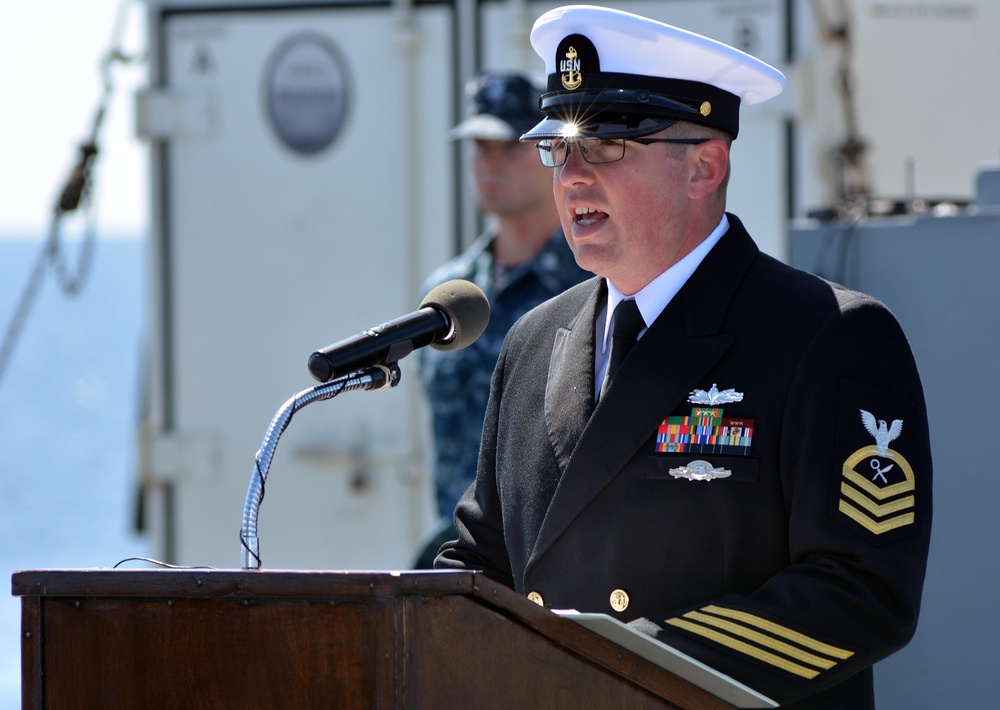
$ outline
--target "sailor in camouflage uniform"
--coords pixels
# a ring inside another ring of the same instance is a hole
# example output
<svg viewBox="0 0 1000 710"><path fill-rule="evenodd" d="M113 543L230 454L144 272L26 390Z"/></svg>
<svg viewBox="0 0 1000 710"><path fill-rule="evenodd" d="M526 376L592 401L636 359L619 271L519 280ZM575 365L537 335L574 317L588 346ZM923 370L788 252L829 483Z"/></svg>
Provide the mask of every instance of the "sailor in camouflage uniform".
<svg viewBox="0 0 1000 710"><path fill-rule="evenodd" d="M462 254L435 270L425 282L423 293L450 279L467 279L481 288L490 300L490 320L484 333L471 345L460 351L444 352L428 348L419 351L420 375L428 396L432 417L434 449L433 471L437 508L441 523L415 565L429 568L440 544L456 536L451 521L457 502L474 479L490 379L507 331L524 312L592 275L578 267L561 230L551 193L551 172L540 165L534 147L520 142L517 138L543 117L537 106L541 90L528 76L515 73L483 73L469 82L473 113L452 131L453 138L473 140L473 174L482 211L495 223Z"/></svg>
<svg viewBox="0 0 1000 710"><path fill-rule="evenodd" d="M905 336L889 310L878 301L790 267L760 252L738 217L724 210L730 146L738 131L739 106L773 98L785 85L781 72L731 47L674 27L611 9L576 6L551 10L536 22L530 39L549 70L549 90L541 99L547 118L526 134L554 173L556 203L578 263L599 275L532 309L510 329L494 373L476 481L455 509L459 537L441 548L436 567L479 570L547 607L607 614L782 704L801 708L870 709L874 701L872 666L910 641L916 626L931 530L932 468L926 407L919 375Z"/></svg>

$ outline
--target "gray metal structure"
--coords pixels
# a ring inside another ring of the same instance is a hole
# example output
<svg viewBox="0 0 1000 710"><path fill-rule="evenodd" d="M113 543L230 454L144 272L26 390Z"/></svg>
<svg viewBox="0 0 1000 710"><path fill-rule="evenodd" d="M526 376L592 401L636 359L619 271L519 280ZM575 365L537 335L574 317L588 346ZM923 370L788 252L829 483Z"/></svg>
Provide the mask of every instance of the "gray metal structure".
<svg viewBox="0 0 1000 710"><path fill-rule="evenodd" d="M881 299L894 312L907 334L919 366L927 400L934 461L934 524L921 617L914 641L876 668L876 690L880 710L927 708L997 708L994 672L1000 617L995 601L1000 579L1000 552L996 523L1000 502L1000 478L993 470L994 448L998 446L989 428L991 406L1000 399L1000 379L995 368L1000 335L996 314L1000 301L1000 282L996 275L1000 249L1000 168L980 172L976 202L964 208L946 203L930 206L915 200L905 214L881 217L862 216L852 221L798 222L791 231L792 264Z"/></svg>

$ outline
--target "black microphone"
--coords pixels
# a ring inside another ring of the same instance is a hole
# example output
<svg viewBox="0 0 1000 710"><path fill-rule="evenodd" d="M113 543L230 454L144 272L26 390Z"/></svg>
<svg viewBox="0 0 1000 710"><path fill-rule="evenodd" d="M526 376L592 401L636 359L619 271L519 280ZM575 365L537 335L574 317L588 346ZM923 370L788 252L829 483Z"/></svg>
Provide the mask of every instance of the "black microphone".
<svg viewBox="0 0 1000 710"><path fill-rule="evenodd" d="M419 310L330 345L311 354L307 368L316 380L324 382L369 366L392 364L419 348L429 345L438 350L458 350L471 344L482 334L489 320L490 312L489 301L481 289L469 281L456 279L443 283L430 291L420 305Z"/></svg>

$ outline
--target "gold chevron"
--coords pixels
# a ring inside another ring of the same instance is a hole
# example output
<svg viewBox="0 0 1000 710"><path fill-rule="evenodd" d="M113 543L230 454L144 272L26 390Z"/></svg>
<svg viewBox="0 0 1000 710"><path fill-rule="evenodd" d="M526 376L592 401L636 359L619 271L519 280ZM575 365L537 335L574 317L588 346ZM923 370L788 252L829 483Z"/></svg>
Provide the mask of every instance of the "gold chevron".
<svg viewBox="0 0 1000 710"><path fill-rule="evenodd" d="M915 519L914 513L911 512L893 517L880 522L876 522L841 498L839 505L839 510L853 520L873 533L877 535L914 523Z"/></svg>
<svg viewBox="0 0 1000 710"><path fill-rule="evenodd" d="M843 466L843 476L875 498L883 500L915 489L915 480L914 473L910 465L902 455L892 449L888 449L888 456L882 457L876 446L869 446L858 450L846 460ZM888 458L894 463L898 463L905 476L905 480L885 487L880 487L858 474L853 469L859 462L871 457Z"/></svg>
<svg viewBox="0 0 1000 710"><path fill-rule="evenodd" d="M844 482L842 484L841 491L844 497L848 498L876 517L881 518L894 513L914 507L915 503L915 498L911 495L886 504L877 504L856 489Z"/></svg>

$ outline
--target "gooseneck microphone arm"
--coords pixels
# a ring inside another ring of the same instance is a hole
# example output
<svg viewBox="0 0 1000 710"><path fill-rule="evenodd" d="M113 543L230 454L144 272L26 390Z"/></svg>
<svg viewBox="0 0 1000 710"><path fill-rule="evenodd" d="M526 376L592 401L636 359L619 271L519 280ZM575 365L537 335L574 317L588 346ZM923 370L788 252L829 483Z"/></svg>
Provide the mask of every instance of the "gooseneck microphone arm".
<svg viewBox="0 0 1000 710"><path fill-rule="evenodd" d="M267 475L278 440L295 412L310 403L331 398L345 391L383 389L396 386L401 376L397 361L417 348L428 346L441 350L456 350L468 346L480 336L488 323L490 312L488 299L478 286L463 280L450 280L436 287L425 297L418 311L376 327L312 353L308 364L311 376L324 383L298 393L285 402L273 418L257 455L245 503L241 533L242 569L260 569L261 563L257 533L257 520Z"/></svg>
<svg viewBox="0 0 1000 710"><path fill-rule="evenodd" d="M400 371L396 364L388 366L380 365L355 372L299 392L284 403L272 420L255 458L255 463L244 506L242 527L240 536L242 570L259 569L261 565L257 532L257 523L259 508L264 495L265 482L278 441L295 412L311 403L330 399L343 392L355 390L378 390L394 387L399 383Z"/></svg>

